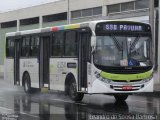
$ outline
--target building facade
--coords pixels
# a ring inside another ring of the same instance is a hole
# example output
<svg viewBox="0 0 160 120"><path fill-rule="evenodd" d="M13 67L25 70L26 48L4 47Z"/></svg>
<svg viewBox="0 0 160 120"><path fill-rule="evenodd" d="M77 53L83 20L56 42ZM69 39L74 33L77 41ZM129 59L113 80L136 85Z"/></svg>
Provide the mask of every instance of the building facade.
<svg viewBox="0 0 160 120"><path fill-rule="evenodd" d="M55 26L62 25L70 23L75 23L93 20L102 19L108 19L110 20L115 19L119 19L132 20L144 22L149 23L149 1L151 0L61 0L59 1L45 4L21 9L17 10L0 13L0 65L3 65L5 53L4 51L5 47L5 34L9 32L21 31L25 30L42 28L51 26Z"/></svg>

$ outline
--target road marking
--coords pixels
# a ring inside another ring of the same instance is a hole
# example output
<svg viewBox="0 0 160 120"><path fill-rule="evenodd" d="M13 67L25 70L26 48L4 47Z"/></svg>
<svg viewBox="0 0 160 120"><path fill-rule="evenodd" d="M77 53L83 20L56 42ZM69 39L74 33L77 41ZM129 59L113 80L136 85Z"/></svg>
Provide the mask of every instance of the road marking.
<svg viewBox="0 0 160 120"><path fill-rule="evenodd" d="M23 112L19 112L20 114L24 114L28 116L35 117L37 118L38 116L33 115ZM2 109L14 112L16 112L12 109L11 109L3 107L0 106L0 109Z"/></svg>
<svg viewBox="0 0 160 120"><path fill-rule="evenodd" d="M0 109L5 109L6 110L13 111L13 110L8 108L2 107L0 107Z"/></svg>
<svg viewBox="0 0 160 120"><path fill-rule="evenodd" d="M39 116L37 116L30 114L22 112L19 113L24 114L28 116L39 118Z"/></svg>
<svg viewBox="0 0 160 120"><path fill-rule="evenodd" d="M71 103L73 104L74 102L62 100L63 99L52 99L50 100L58 101L62 102Z"/></svg>
<svg viewBox="0 0 160 120"><path fill-rule="evenodd" d="M51 99L51 100L63 102L73 104L84 105L88 105L83 103L79 103L68 101L67 101L60 99Z"/></svg>
<svg viewBox="0 0 160 120"><path fill-rule="evenodd" d="M47 99L50 100L62 102L73 104L83 105L83 106L88 104L82 103L78 103L71 101L66 101L62 99ZM40 100L38 98L34 98L34 100Z"/></svg>
<svg viewBox="0 0 160 120"><path fill-rule="evenodd" d="M82 103L73 103L76 104L86 106L88 104Z"/></svg>
<svg viewBox="0 0 160 120"><path fill-rule="evenodd" d="M154 102L143 101L135 100L128 100L125 102L129 101L127 102L137 102L146 103L150 103L154 104Z"/></svg>

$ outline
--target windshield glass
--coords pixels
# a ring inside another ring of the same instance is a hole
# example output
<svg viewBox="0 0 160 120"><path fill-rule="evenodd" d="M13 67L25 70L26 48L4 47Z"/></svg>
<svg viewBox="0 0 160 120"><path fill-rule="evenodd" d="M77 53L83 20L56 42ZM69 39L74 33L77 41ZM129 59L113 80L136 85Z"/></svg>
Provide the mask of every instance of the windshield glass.
<svg viewBox="0 0 160 120"><path fill-rule="evenodd" d="M94 63L98 65L105 66L149 66L150 60L149 61L150 51L150 42L151 40L149 36L125 36L112 35L108 36L97 36L96 39L96 49L94 53Z"/></svg>

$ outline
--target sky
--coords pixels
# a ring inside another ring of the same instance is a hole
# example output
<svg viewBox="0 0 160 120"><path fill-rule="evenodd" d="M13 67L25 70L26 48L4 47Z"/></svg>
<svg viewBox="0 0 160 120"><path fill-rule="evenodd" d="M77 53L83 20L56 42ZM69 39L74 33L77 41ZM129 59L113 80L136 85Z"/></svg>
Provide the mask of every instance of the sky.
<svg viewBox="0 0 160 120"><path fill-rule="evenodd" d="M50 2L59 1L57 0L0 0L0 12L4 12L13 10L17 9L24 8L37 5L46 3Z"/></svg>

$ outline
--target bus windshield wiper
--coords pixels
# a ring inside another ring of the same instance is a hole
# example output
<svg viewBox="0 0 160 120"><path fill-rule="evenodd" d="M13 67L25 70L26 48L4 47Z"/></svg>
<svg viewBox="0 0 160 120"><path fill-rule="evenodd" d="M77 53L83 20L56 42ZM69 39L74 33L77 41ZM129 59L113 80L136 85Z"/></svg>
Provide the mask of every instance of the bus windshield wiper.
<svg viewBox="0 0 160 120"><path fill-rule="evenodd" d="M112 38L118 50L122 51L123 49L119 43L115 36L111 35L110 37Z"/></svg>
<svg viewBox="0 0 160 120"><path fill-rule="evenodd" d="M129 54L131 51L132 50L134 50L132 49L136 47L135 46L139 40L140 38L140 36L137 36L131 45L129 50L130 50Z"/></svg>

